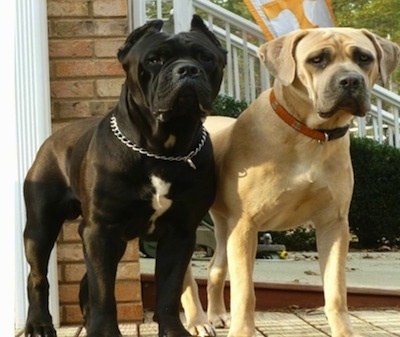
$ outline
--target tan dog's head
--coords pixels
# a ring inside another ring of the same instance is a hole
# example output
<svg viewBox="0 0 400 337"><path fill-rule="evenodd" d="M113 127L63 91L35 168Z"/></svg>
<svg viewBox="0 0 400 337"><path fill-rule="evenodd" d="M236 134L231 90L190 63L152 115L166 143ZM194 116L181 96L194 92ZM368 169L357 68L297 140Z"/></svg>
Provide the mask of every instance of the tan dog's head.
<svg viewBox="0 0 400 337"><path fill-rule="evenodd" d="M315 111L323 119L327 119L340 112L363 117L370 109L370 90L380 75L382 80L386 81L388 77L396 68L400 57L400 50L399 46L364 29L342 28L316 28L318 29L299 30L262 45L259 50L259 56L271 74L284 86L288 86L307 92Z"/></svg>

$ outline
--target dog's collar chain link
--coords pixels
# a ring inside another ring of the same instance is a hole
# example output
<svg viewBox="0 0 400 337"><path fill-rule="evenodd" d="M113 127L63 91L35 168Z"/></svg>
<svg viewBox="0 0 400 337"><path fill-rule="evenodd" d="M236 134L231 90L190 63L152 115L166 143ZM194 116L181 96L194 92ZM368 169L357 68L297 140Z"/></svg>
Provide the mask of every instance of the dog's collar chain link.
<svg viewBox="0 0 400 337"><path fill-rule="evenodd" d="M349 125L342 127L333 129L325 130L317 130L311 129L291 115L282 105L280 105L275 96L274 90L271 90L270 97L270 102L273 109L280 118L290 126L297 131L311 138L318 140L319 143L323 143L326 142L343 137L349 129Z"/></svg>
<svg viewBox="0 0 400 337"><path fill-rule="evenodd" d="M196 167L192 160L200 151L203 147L207 138L208 134L203 125L202 128L202 133L200 142L197 147L185 156L176 156L178 157L160 155L149 152L143 148L134 143L125 136L119 129L115 115L112 115L110 119L110 126L113 133L119 141L128 147L137 152L148 157L168 161L178 161L176 162L182 161L187 163L192 169L196 169Z"/></svg>

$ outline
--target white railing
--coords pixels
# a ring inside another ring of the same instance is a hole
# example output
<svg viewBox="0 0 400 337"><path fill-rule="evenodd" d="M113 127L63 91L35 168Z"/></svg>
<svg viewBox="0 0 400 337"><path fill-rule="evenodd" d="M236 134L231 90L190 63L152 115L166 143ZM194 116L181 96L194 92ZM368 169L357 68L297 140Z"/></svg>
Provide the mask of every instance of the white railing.
<svg viewBox="0 0 400 337"><path fill-rule="evenodd" d="M193 12L199 13L208 24L209 28L214 32L228 52L227 67L221 89L221 94L229 95L238 100L245 100L249 103L270 86L270 79L268 73L257 57L257 48L267 40L257 25L207 0L130 0L133 13L141 8L146 11L145 15L138 15L146 19L163 18L166 22L166 28L176 32L177 22L182 15L177 16L172 20L171 8L192 8ZM354 120L354 124L351 129L353 134L360 137L369 137L375 139L381 143L385 143L400 148L400 128L399 123L400 96L376 84L372 91L372 105L370 114L365 118L358 118ZM179 23L179 27L188 27L188 15L184 15L185 26ZM175 25L175 29L167 27L172 21ZM133 26L137 26L145 22L138 22ZM143 1L145 5L137 5Z"/></svg>

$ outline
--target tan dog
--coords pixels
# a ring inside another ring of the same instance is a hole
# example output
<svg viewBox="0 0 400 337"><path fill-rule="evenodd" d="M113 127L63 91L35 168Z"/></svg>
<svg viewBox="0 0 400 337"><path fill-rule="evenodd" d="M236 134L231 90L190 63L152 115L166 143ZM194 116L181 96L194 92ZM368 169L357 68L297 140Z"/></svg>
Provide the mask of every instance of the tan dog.
<svg viewBox="0 0 400 337"><path fill-rule="evenodd" d="M229 337L255 336L254 310L255 300L252 277L257 244L257 231L287 230L311 221L315 224L318 250L325 300L325 311L334 337L344 337L355 336L347 312L345 269L349 240L348 214L353 188L353 175L349 149L348 125L353 116L364 116L370 109L370 90L380 75L384 81L398 64L400 50L398 46L367 31L348 28L299 30L261 46L258 55L275 79L273 89L265 92L242 113L234 124L231 119L226 119L228 125L225 129L222 117L209 117L206 123L214 132L216 128L223 129L212 134L217 171L218 185L217 196L211 210L215 228L217 247L210 267L208 285L208 318L215 327L230 325ZM207 325L195 292L195 285L189 269L186 280L187 287L182 298L185 311L191 325ZM229 264L231 291L231 319L226 311L222 294L227 268Z"/></svg>

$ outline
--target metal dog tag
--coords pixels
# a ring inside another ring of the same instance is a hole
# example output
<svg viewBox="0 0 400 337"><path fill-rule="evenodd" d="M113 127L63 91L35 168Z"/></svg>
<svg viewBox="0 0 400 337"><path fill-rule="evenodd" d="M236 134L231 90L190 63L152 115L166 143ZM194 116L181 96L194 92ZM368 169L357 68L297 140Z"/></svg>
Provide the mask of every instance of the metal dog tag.
<svg viewBox="0 0 400 337"><path fill-rule="evenodd" d="M193 162L189 157L186 161L192 169L196 170L196 167Z"/></svg>

